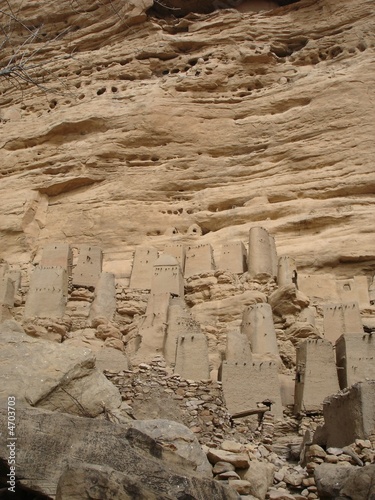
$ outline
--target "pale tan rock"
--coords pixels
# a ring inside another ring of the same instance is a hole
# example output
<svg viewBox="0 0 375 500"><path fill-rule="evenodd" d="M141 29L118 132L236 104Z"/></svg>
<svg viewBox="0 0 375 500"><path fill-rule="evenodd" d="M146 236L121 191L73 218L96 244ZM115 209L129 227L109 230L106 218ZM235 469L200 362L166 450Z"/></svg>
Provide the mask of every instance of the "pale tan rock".
<svg viewBox="0 0 375 500"><path fill-rule="evenodd" d="M295 346L303 339L309 338L313 339L317 339L322 338L317 328L313 325L303 322L298 321L294 321L292 325L287 328L284 333L285 337L291 341Z"/></svg>
<svg viewBox="0 0 375 500"><path fill-rule="evenodd" d="M317 457L322 458L324 459L326 457L326 453L323 448L316 444L312 444L311 446L310 444L307 454L307 456L311 458L312 457Z"/></svg>
<svg viewBox="0 0 375 500"><path fill-rule="evenodd" d="M108 324L102 324L97 327L95 336L96 335L100 340L105 340L109 338L120 339L122 338L122 335L118 328L111 324L107 323Z"/></svg>
<svg viewBox="0 0 375 500"><path fill-rule="evenodd" d="M355 442L356 446L357 446L361 449L369 449L372 447L371 442L370 440L356 439Z"/></svg>
<svg viewBox="0 0 375 500"><path fill-rule="evenodd" d="M42 407L46 409L93 417L103 412L105 408L118 408L121 403L121 397L117 388L105 378L103 374L95 369L95 357L89 349L76 348L71 346L33 338L22 333L15 331L1 334L0 365L2 377L5 382L4 387L0 388L0 399L4 399L11 393L16 397L20 404Z"/></svg>
<svg viewBox="0 0 375 500"><path fill-rule="evenodd" d="M282 488L278 489L270 489L268 493L269 497L270 500L295 500L295 497L289 493L288 492L288 491Z"/></svg>
<svg viewBox="0 0 375 500"><path fill-rule="evenodd" d="M284 475L286 471L286 467L283 467L279 470L275 471L274 476L274 481L280 483L282 480L283 482Z"/></svg>
<svg viewBox="0 0 375 500"><path fill-rule="evenodd" d="M210 464L207 459L206 455L201 448L195 435L185 426L179 423L168 420L156 419L150 420L133 421L130 426L142 432L156 440L163 448L165 452L169 451L183 458L192 464L191 471L197 471L203 476L212 478L212 469Z"/></svg>
<svg viewBox="0 0 375 500"><path fill-rule="evenodd" d="M226 472L233 472L235 469L234 465L231 464L227 462L222 462L218 461L220 462L216 462L212 470L214 475L215 474L222 474Z"/></svg>
<svg viewBox="0 0 375 500"><path fill-rule="evenodd" d="M226 480L239 480L241 479L239 475L234 471L227 471L221 473L216 476L215 475L215 479Z"/></svg>
<svg viewBox="0 0 375 500"><path fill-rule="evenodd" d="M315 481L314 477L306 477L308 478L303 478L302 482L303 486L307 487L311 486L315 486Z"/></svg>
<svg viewBox="0 0 375 500"><path fill-rule="evenodd" d="M328 463L333 464L337 464L339 460L337 456L335 455L326 455L326 457L324 459L325 462Z"/></svg>
<svg viewBox="0 0 375 500"><path fill-rule="evenodd" d="M234 489L241 495L246 495L251 493L251 485L249 481L238 479L229 479L229 486Z"/></svg>
<svg viewBox="0 0 375 500"><path fill-rule="evenodd" d="M134 316L137 314L144 314L145 310L144 304L137 302L139 301L129 300L131 301L126 301L122 306L117 309L117 312L122 315L125 315Z"/></svg>
<svg viewBox="0 0 375 500"><path fill-rule="evenodd" d="M228 451L211 448L208 451L207 456L210 463L215 464L218 462L227 462L235 466L236 469L247 469L249 466L249 459L247 454L243 453L233 453Z"/></svg>
<svg viewBox="0 0 375 500"><path fill-rule="evenodd" d="M234 453L239 453L243 451L243 447L240 443L233 441L226 440L221 443L221 448L226 451L228 451Z"/></svg>
<svg viewBox="0 0 375 500"><path fill-rule="evenodd" d="M354 468L351 466L327 464L320 464L316 469L314 475L315 481L320 495L335 497L339 496L340 491L344 486L349 476Z"/></svg>
<svg viewBox="0 0 375 500"><path fill-rule="evenodd" d="M105 347L116 349L122 352L123 350L124 352L124 345L122 341L122 340L115 338L109 337L105 339L104 344Z"/></svg>
<svg viewBox="0 0 375 500"><path fill-rule="evenodd" d="M264 500L268 489L273 483L274 473L275 468L272 464L265 462L251 461L249 467L243 476L250 484L250 489L249 493L254 496L260 500Z"/></svg>
<svg viewBox="0 0 375 500"><path fill-rule="evenodd" d="M283 477L284 482L294 487L300 486L301 485L304 478L304 474L300 473L301 472L290 470L290 469L285 472L284 477L284 479Z"/></svg>
<svg viewBox="0 0 375 500"><path fill-rule="evenodd" d="M286 285L281 287L270 295L269 302L275 314L282 316L290 314L294 314L298 313L309 305L310 301L308 297L297 289L294 285Z"/></svg>
<svg viewBox="0 0 375 500"><path fill-rule="evenodd" d="M40 324L35 324L29 321L26 321L23 326L26 334L32 337L39 338L46 340L54 341L60 343L62 340L62 336L61 332L52 331L48 331L47 328Z"/></svg>
<svg viewBox="0 0 375 500"><path fill-rule="evenodd" d="M122 349L118 348L116 349L112 344L110 345L106 342L103 347L97 350L94 350L96 361L96 368L102 371L109 370L114 370L118 372L129 369L129 363L128 359L126 355L123 351L123 343L122 345Z"/></svg>
<svg viewBox="0 0 375 500"><path fill-rule="evenodd" d="M104 341L97 337L97 331L92 328L86 328L82 330L77 330L73 333L69 334L68 338L64 342L65 346L83 347L88 348L95 354L96 362L96 367L101 370L114 370L118 372L129 369L129 362L124 350L124 344L122 340L111 337L107 337Z"/></svg>

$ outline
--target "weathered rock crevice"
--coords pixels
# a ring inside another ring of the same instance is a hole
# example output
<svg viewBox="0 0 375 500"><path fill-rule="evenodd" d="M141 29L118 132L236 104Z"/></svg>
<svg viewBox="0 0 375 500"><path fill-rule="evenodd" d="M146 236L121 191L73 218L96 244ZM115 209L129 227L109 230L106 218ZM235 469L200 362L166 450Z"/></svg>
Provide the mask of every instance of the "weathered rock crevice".
<svg viewBox="0 0 375 500"><path fill-rule="evenodd" d="M190 0L186 1L180 0L154 0L153 5L149 12L164 16L182 17L192 13L210 13L222 9L235 9L243 13L250 12L271 11L281 6L293 4L300 0L212 0Z"/></svg>

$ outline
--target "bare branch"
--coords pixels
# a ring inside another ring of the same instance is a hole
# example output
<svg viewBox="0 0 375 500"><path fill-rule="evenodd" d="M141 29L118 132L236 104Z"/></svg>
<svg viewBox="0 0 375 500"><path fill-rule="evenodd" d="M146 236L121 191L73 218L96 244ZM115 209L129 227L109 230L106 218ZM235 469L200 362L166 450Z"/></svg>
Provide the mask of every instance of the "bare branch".
<svg viewBox="0 0 375 500"><path fill-rule="evenodd" d="M68 26L55 36L45 40L44 26L35 26L21 18L22 9L27 0L22 0L16 7L12 6L12 0L3 0L0 10L0 80L8 80L14 88L24 89L28 85L36 86L45 92L51 90L56 91L56 84L54 89L47 89L53 81L57 81L59 87L68 89L66 81L61 79L55 74L56 62L60 59L66 59L73 58L74 49L68 55L58 56L54 52L56 48L56 42L74 30L74 26ZM84 10L81 7L79 0L70 0L70 9L77 14L76 21L83 17L94 21L98 21L98 16L96 11L100 8L108 9L110 16L116 17L122 22L124 21L120 5L111 0L97 0Z"/></svg>
<svg viewBox="0 0 375 500"><path fill-rule="evenodd" d="M154 3L158 4L158 5L167 10L172 11L181 11L181 8L177 7L172 7L165 5L163 1L159 0L154 0Z"/></svg>
<svg viewBox="0 0 375 500"><path fill-rule="evenodd" d="M7 3L9 7L11 12L6 12L2 9L0 9L0 13L1 13L8 17L16 23L20 25L28 31L31 31L29 27L25 25L21 19L16 15L14 14L10 5L8 1L5 3Z"/></svg>
<svg viewBox="0 0 375 500"><path fill-rule="evenodd" d="M62 391L68 395L76 405L77 407L80 411L85 417L93 418L93 414L92 416L75 397L63 387L60 387Z"/></svg>

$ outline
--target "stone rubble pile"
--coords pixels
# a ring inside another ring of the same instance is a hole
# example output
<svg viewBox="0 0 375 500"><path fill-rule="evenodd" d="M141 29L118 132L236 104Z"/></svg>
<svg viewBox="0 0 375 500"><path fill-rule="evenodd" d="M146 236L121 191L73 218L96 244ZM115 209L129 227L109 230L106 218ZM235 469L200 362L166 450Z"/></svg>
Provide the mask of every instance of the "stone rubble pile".
<svg viewBox="0 0 375 500"><path fill-rule="evenodd" d="M304 467L296 462L289 462L272 451L272 446L252 442L245 444L241 444L237 441L223 441L219 449L205 447L208 458L213 467L213 472L215 479L226 482L238 492L242 498L272 499L276 500L319 499L319 489L316 483L315 474L316 469L322 464L335 464L339 467L347 467L348 472L354 468L358 469L366 465L374 464L375 446L368 440L357 440L353 445L343 448L330 448L326 450L315 444L309 446L305 457L306 463Z"/></svg>

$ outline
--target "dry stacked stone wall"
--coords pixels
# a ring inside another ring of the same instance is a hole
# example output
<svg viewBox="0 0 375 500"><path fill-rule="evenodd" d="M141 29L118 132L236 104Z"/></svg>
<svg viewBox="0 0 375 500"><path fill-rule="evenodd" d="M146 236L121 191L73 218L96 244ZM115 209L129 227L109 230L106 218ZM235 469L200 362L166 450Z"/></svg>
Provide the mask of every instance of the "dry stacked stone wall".
<svg viewBox="0 0 375 500"><path fill-rule="evenodd" d="M117 373L105 372L106 376L119 388L123 400L132 408L140 398L144 403L154 397L153 393L160 390L177 404L181 412L182 422L196 434L201 443L206 443L212 442L218 444L231 432L230 415L227 410L224 401L220 382L209 380L203 380L199 381L187 380L176 374L171 374L162 357L157 357L150 364L142 363L132 370L128 370Z"/></svg>

